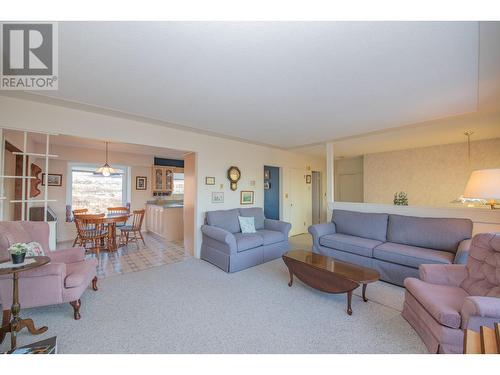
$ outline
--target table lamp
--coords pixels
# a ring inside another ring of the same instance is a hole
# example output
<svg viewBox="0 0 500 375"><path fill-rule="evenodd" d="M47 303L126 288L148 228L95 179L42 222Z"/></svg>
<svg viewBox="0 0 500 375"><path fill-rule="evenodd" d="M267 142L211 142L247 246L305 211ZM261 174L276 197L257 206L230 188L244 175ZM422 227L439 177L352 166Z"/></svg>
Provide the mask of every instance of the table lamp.
<svg viewBox="0 0 500 375"><path fill-rule="evenodd" d="M478 198L486 200L491 209L494 209L496 204L496 200L500 200L500 169L483 169L479 170L473 171L468 180L463 196L466 198Z"/></svg>

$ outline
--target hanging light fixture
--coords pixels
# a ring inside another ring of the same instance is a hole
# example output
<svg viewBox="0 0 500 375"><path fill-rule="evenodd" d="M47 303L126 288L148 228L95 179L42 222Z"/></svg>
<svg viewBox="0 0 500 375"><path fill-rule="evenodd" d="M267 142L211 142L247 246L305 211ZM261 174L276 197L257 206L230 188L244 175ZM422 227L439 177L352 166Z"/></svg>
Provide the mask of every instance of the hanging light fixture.
<svg viewBox="0 0 500 375"><path fill-rule="evenodd" d="M94 175L101 175L105 177L108 177L114 175L119 175L120 173L115 169L111 167L108 163L108 142L105 142L105 164L94 171Z"/></svg>

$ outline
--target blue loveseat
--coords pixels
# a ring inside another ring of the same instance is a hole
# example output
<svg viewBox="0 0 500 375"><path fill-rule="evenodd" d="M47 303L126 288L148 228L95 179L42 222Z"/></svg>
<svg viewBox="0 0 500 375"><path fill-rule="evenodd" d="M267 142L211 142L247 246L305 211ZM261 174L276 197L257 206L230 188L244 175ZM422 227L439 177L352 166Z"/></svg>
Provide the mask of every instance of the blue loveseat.
<svg viewBox="0 0 500 375"><path fill-rule="evenodd" d="M236 208L238 209L211 211L206 213L206 224L201 227L202 235L201 258L217 266L227 272L234 272L278 258L289 248L288 235L292 225L282 221L266 219L262 208ZM256 233L241 233L238 216L254 217Z"/></svg>

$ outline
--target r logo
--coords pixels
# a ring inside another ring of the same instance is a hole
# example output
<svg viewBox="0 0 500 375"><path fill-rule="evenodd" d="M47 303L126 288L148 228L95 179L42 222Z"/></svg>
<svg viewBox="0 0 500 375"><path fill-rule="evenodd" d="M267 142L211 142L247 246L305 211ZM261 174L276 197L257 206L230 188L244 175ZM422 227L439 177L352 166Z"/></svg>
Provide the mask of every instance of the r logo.
<svg viewBox="0 0 500 375"><path fill-rule="evenodd" d="M15 24L3 24L2 35L3 52L2 61L2 74L5 76L49 76L53 75L54 40L53 39L53 25L48 23L44 24L29 24L23 23Z"/></svg>

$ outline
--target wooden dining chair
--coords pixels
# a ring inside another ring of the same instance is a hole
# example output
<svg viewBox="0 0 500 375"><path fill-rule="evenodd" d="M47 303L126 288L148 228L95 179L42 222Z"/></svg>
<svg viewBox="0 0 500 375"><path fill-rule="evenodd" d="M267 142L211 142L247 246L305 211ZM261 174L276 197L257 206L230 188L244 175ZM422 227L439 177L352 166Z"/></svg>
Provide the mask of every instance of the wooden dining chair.
<svg viewBox="0 0 500 375"><path fill-rule="evenodd" d="M75 216L80 215L86 214L88 213L88 209L84 208L85 209L76 209L72 211L73 219L74 220L75 220ZM78 231L77 229L77 234L74 241L73 246L74 248L76 245L79 241L79 236Z"/></svg>
<svg viewBox="0 0 500 375"><path fill-rule="evenodd" d="M104 214L85 214L83 215L75 215L75 221L79 239L78 244L87 250L95 254L99 262L100 249L105 245L108 238L107 226L105 224Z"/></svg>
<svg viewBox="0 0 500 375"><path fill-rule="evenodd" d="M125 214L123 215L129 214L129 209L126 207L108 207L107 210L108 215L116 215ZM119 227L126 225L126 221L122 222L118 222L117 221L116 226Z"/></svg>
<svg viewBox="0 0 500 375"><path fill-rule="evenodd" d="M134 210L133 212L132 225L127 225L120 227L120 234L122 241L120 241L126 245L131 241L135 241L138 247L139 247L138 241L140 238L145 246L145 242L141 230L145 214L145 210L143 209L141 210Z"/></svg>

